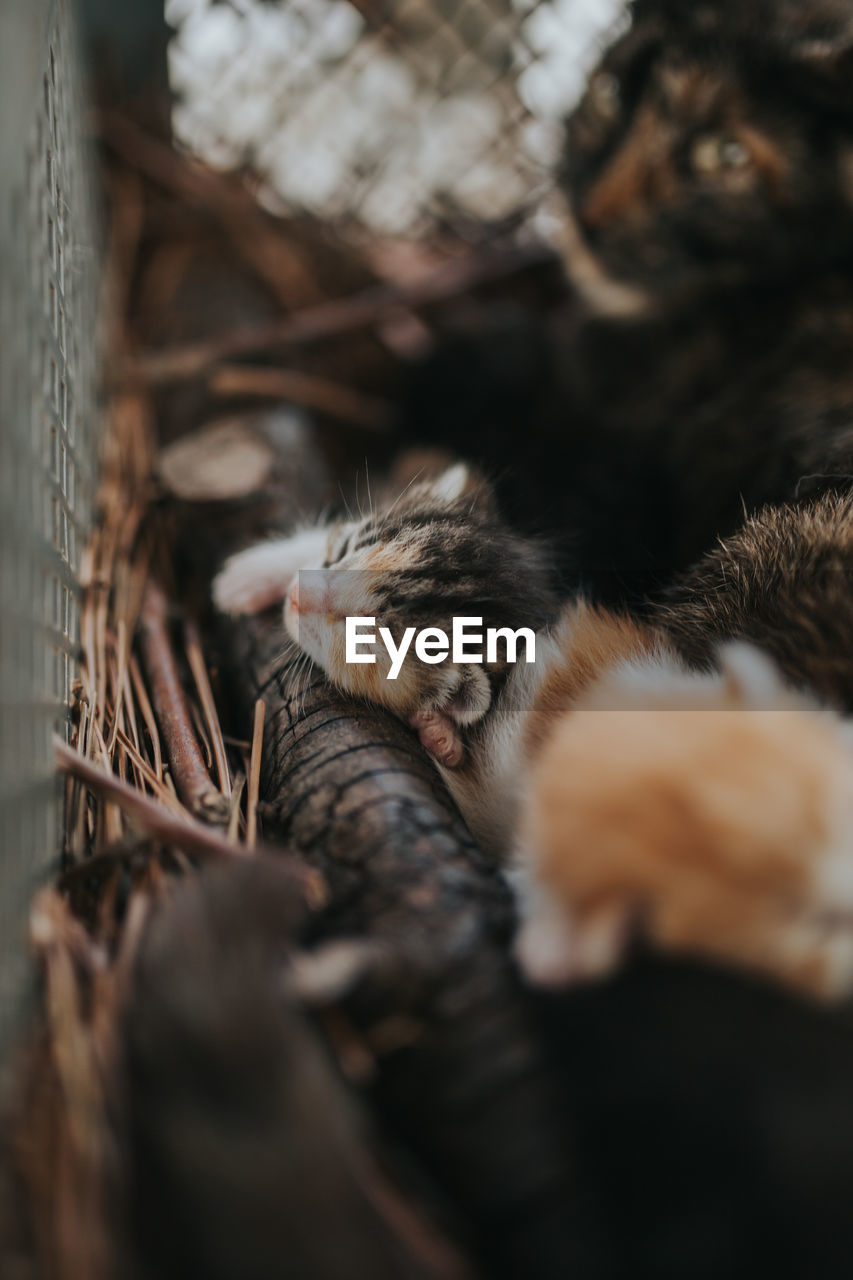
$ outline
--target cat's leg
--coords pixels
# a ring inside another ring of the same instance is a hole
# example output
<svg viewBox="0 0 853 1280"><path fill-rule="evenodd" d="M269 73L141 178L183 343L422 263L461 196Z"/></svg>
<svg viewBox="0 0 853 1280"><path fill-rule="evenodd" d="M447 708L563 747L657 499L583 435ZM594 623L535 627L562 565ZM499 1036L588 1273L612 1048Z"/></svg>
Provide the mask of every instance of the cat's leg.
<svg viewBox="0 0 853 1280"><path fill-rule="evenodd" d="M257 613L283 600L294 577L301 570L316 569L323 563L329 531L322 527L313 527L297 531L289 537L260 543L232 556L226 561L213 583L212 592L214 603L220 611L234 615Z"/></svg>
<svg viewBox="0 0 853 1280"><path fill-rule="evenodd" d="M435 710L419 711L411 716L409 722L412 727L417 730L420 743L429 754L440 764L448 768L456 768L461 763L464 752L463 745L454 722L443 712Z"/></svg>

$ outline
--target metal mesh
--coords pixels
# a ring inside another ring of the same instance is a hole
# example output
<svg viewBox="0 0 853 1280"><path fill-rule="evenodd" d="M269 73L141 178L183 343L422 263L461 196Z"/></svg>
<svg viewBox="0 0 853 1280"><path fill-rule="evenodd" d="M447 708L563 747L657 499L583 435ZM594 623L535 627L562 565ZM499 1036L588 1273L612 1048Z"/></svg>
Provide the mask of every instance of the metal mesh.
<svg viewBox="0 0 853 1280"><path fill-rule="evenodd" d="M166 0L166 13L177 31L170 50L170 76L178 97L173 119L176 137L213 164L226 168L248 165L268 181L268 196L291 210L305 210L325 220L351 221L381 235L429 235L442 220L502 220L533 209L549 187L562 142L562 118L578 97L601 45L625 17L624 0L279 0L278 4L259 0Z"/></svg>
<svg viewBox="0 0 853 1280"><path fill-rule="evenodd" d="M93 409L96 267L92 216L81 135L82 115L73 26L68 0L9 0L0 22L0 88L4 140L0 160L2 278L0 286L0 672L0 1034L6 1030L25 964L24 927L26 905L36 877L58 853L61 815L58 789L53 774L51 734L62 729L70 699L75 651L78 645L78 577L91 506L96 441Z"/></svg>

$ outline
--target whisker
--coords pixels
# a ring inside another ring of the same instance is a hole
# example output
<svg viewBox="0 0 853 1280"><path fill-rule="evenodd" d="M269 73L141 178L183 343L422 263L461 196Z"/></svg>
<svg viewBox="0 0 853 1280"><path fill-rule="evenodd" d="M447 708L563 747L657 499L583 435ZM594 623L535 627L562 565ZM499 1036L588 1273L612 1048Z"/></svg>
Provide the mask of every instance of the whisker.
<svg viewBox="0 0 853 1280"><path fill-rule="evenodd" d="M400 492L394 502L390 505L385 513L385 517L390 516L408 491L424 473L426 467L421 467L412 478L404 487Z"/></svg>
<svg viewBox="0 0 853 1280"><path fill-rule="evenodd" d="M368 504L368 511L371 516L375 516L375 509L373 504L370 486L368 460L365 455L365 477L367 490Z"/></svg>
<svg viewBox="0 0 853 1280"><path fill-rule="evenodd" d="M353 513L343 487L342 482L338 482L338 487L343 503L349 519L354 519ZM356 483L357 485L357 478Z"/></svg>

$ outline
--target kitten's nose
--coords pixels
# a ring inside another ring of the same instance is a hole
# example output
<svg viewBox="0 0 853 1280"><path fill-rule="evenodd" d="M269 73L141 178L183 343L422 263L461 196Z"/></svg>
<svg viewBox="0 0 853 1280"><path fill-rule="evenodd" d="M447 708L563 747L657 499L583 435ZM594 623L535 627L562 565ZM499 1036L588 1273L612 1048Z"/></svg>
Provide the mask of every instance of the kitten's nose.
<svg viewBox="0 0 853 1280"><path fill-rule="evenodd" d="M287 593L287 606L293 614L321 613L328 612L331 606L330 581L324 570L301 571L294 578Z"/></svg>

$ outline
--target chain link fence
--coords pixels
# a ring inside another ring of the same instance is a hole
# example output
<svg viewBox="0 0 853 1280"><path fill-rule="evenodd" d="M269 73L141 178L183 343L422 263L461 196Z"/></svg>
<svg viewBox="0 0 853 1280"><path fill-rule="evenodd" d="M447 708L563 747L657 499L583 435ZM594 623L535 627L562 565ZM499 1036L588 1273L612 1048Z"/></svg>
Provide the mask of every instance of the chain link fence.
<svg viewBox="0 0 853 1280"><path fill-rule="evenodd" d="M624 0L284 0L274 5L260 0L166 0L166 14L176 31L170 50L170 75L177 99L172 120L178 141L222 168L249 167L266 181L265 197L274 207L307 212L327 221L347 222L381 235L425 236L444 220L459 224L523 217L549 188L562 145L562 118L578 97L602 44L626 18Z"/></svg>
<svg viewBox="0 0 853 1280"><path fill-rule="evenodd" d="M63 728L71 698L78 633L78 585L92 502L97 439L94 400L97 252L86 156L82 139L83 107L75 30L69 0L5 0L0 12L0 97L3 121L0 148L0 647L0 1037L6 1032L28 959L23 939L27 904L36 878L59 852L61 800L53 769L52 735Z"/></svg>

